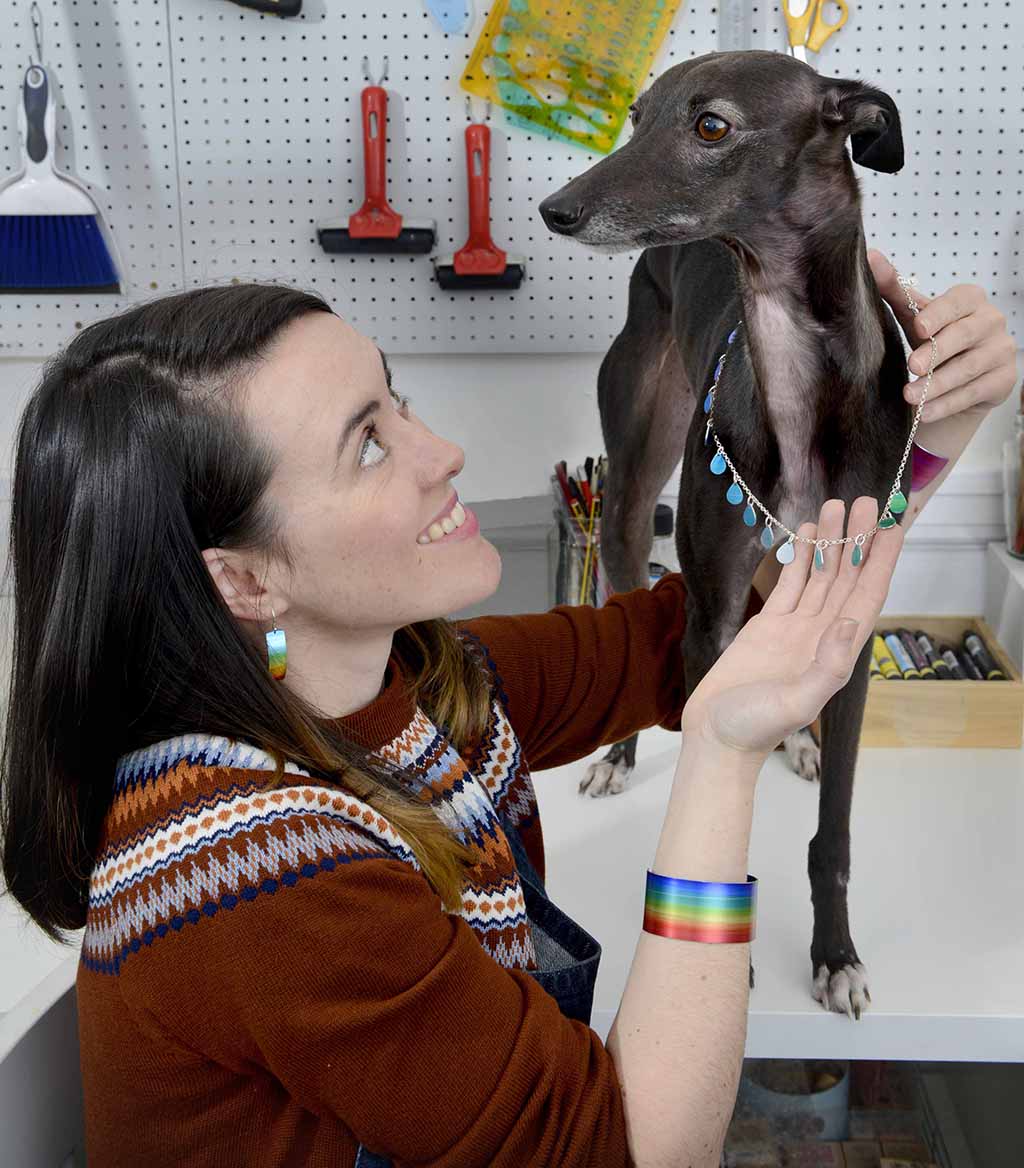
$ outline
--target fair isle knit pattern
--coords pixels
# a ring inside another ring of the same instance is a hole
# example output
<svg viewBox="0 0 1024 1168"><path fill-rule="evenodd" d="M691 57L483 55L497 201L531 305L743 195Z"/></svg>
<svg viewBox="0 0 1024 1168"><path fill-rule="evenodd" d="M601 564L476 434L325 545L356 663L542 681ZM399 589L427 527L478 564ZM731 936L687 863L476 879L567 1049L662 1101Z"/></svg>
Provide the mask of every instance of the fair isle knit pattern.
<svg viewBox="0 0 1024 1168"><path fill-rule="evenodd" d="M266 772L275 770L272 756L249 744L211 736L189 734L123 756L116 771L114 800L107 817L103 845L92 875L82 961L92 971L113 975L144 946L156 948L167 934L194 927L211 928L218 913L241 911L264 895L284 895L301 880L326 879L341 865L375 859L398 860L419 871L419 864L405 841L377 811L342 788L326 785L290 762L285 768L298 782L268 790ZM442 820L480 855L466 883L460 912L489 954L506 968L537 968L523 893L498 813L519 825L533 820L537 812L533 786L518 743L499 700L494 698L485 734L473 752L471 767L422 710L379 754L406 770L413 790L434 803Z"/></svg>

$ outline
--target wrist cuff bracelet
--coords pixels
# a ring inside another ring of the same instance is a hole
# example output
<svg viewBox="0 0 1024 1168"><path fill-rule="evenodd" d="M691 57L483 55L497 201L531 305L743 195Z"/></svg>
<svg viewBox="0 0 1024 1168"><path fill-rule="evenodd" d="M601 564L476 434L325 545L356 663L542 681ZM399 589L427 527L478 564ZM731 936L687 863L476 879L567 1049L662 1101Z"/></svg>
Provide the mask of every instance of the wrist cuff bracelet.
<svg viewBox="0 0 1024 1168"><path fill-rule="evenodd" d="M662 876L648 869L643 927L645 931L674 939L716 943L740 943L750 941L755 933L757 879L750 875L745 883L705 882Z"/></svg>

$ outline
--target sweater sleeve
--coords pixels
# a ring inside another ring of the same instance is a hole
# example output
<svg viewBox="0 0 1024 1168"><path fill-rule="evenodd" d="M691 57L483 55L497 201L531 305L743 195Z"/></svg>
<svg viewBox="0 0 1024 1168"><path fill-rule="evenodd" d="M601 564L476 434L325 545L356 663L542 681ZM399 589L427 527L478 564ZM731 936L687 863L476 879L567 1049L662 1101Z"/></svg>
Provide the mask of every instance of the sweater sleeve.
<svg viewBox="0 0 1024 1168"><path fill-rule="evenodd" d="M200 1054L244 1075L270 1072L299 1104L314 1114L336 1116L367 1148L401 1165L446 1168L482 1163L501 1168L617 1168L630 1165L621 1092L611 1056L591 1028L563 1016L555 1000L526 972L503 968L486 953L464 919L444 913L440 900L417 868L387 856L369 836L366 853L329 868L313 866L293 880L133 953L120 973L127 1003L201 1048Z"/></svg>
<svg viewBox="0 0 1024 1168"><path fill-rule="evenodd" d="M531 771L565 764L656 724L678 731L686 695L681 645L685 624L685 587L678 573L664 577L652 588L613 595L602 607L560 605L547 613L476 618L459 626L483 645ZM753 588L746 618L760 610L761 600Z"/></svg>

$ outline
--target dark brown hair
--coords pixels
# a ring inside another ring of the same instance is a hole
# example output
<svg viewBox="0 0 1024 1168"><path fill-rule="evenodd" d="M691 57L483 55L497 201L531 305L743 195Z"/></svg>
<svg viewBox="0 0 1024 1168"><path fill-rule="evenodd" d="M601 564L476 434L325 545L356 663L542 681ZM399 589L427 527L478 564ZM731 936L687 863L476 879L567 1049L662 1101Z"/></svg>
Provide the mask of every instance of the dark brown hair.
<svg viewBox="0 0 1024 1168"><path fill-rule="evenodd" d="M279 784L286 758L322 777L335 779L386 817L409 844L446 908L458 906L470 853L442 821L403 784L401 773L347 739L268 673L265 657L234 620L208 573L201 551L212 546L287 553L287 542L265 497L275 459L232 405L233 392L289 323L307 313L332 311L321 297L282 285L240 284L199 289L164 297L89 326L49 363L20 420L12 496L11 547L15 603L13 665L0 777L4 877L10 892L52 937L85 924L89 880L113 791L116 761L126 752L183 734L206 733L251 742L275 756ZM489 700L485 676L449 623L440 619L398 631L395 647L412 672L417 699L459 747L483 729Z"/></svg>

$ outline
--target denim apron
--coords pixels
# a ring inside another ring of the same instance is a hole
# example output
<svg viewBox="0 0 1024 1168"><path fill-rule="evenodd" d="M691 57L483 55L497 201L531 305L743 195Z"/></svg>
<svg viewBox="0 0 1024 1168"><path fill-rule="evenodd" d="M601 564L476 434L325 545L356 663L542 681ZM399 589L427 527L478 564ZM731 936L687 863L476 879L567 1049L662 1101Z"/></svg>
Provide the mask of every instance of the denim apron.
<svg viewBox="0 0 1024 1168"><path fill-rule="evenodd" d="M526 971L556 1000L564 1016L589 1024L601 948L598 942L548 899L542 880L529 859L518 831L502 815L499 820L508 840L523 890L529 923L539 969ZM360 1146L356 1159L356 1168L391 1168L391 1161Z"/></svg>

